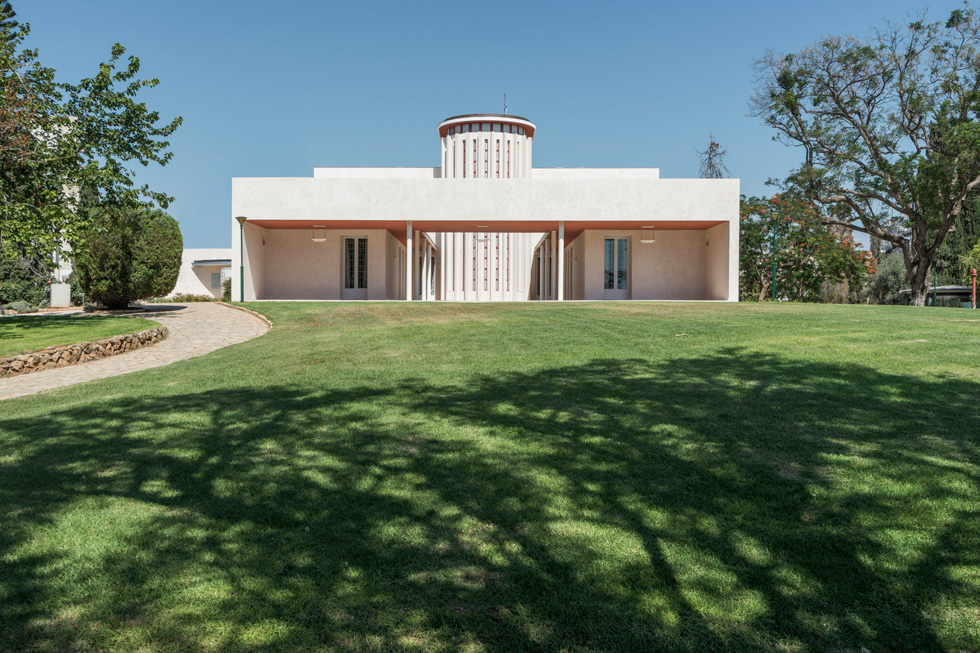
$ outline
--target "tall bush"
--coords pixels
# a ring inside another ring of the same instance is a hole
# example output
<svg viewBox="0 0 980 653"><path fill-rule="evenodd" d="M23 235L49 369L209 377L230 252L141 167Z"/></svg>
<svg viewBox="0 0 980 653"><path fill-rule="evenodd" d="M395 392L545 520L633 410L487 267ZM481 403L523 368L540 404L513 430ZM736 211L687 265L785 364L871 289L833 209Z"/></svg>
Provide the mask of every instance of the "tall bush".
<svg viewBox="0 0 980 653"><path fill-rule="evenodd" d="M89 227L76 247L75 261L81 287L92 302L102 304L111 309L125 309L131 301L165 295L173 289L180 268L182 249L182 238L177 221L161 210L147 210L140 207L127 206L97 209Z"/></svg>
<svg viewBox="0 0 980 653"><path fill-rule="evenodd" d="M42 258L31 259L0 250L0 305L18 301L23 301L36 306L40 305L49 299L49 285L51 278L48 262Z"/></svg>

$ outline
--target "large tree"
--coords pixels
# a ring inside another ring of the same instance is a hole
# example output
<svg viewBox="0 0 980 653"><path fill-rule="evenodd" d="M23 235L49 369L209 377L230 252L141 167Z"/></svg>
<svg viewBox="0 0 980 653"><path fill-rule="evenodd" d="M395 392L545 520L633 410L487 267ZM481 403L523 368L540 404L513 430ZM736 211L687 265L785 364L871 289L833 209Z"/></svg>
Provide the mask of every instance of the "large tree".
<svg viewBox="0 0 980 653"><path fill-rule="evenodd" d="M755 63L759 78L752 102L753 113L777 130L776 140L804 149L803 163L786 181L820 204L833 207L828 223L867 233L901 250L914 305L925 304L929 271L947 234L954 229L965 203L980 183L980 18L966 3L944 22L925 22L924 17L906 24L889 24L865 38L831 36L795 54L769 53Z"/></svg>
<svg viewBox="0 0 980 653"><path fill-rule="evenodd" d="M84 229L90 206L167 206L172 199L163 193L134 185L135 165L166 164L171 156L167 139L182 122L179 117L165 123L138 98L142 89L158 85L158 79L139 79L140 61L132 55L124 61L125 50L119 43L112 47L109 60L99 65L98 73L75 84L56 81L54 70L40 64L37 51L21 48L31 26L9 21L0 22L0 200L0 245L7 241L29 255L53 250L65 241L71 242ZM10 13L9 4L1 7L0 19Z"/></svg>
<svg viewBox="0 0 980 653"><path fill-rule="evenodd" d="M825 217L820 208L798 197L777 194L771 198L742 197L740 204L740 293L743 299L754 298L761 301L773 295L796 301L818 301L821 284L826 281L852 282L874 272L875 262L870 253L859 248L846 230L824 224ZM774 294L773 280L777 286Z"/></svg>

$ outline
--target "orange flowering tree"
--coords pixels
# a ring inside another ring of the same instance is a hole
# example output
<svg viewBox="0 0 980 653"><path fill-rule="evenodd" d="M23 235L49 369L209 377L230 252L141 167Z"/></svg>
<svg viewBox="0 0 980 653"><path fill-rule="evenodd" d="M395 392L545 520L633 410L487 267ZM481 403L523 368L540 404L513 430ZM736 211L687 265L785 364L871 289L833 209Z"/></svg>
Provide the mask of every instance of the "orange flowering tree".
<svg viewBox="0 0 980 653"><path fill-rule="evenodd" d="M740 208L740 288L743 299L756 299L760 301L772 296L773 271L775 262L776 296L798 301L816 301L823 281L854 282L874 272L875 261L870 253L860 248L849 231L826 225L822 208L793 195L778 194L770 198L742 197Z"/></svg>

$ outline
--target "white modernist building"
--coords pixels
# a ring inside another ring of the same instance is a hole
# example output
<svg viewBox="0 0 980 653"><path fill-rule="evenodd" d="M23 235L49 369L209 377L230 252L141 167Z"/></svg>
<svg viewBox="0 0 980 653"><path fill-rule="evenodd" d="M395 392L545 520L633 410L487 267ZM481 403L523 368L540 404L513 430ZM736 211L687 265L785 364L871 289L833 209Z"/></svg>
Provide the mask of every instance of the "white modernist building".
<svg viewBox="0 0 980 653"><path fill-rule="evenodd" d="M189 295L212 296L219 299L222 297L222 282L230 276L232 257L230 249L184 249L182 253L182 262L174 288L168 296L183 295Z"/></svg>
<svg viewBox="0 0 980 653"><path fill-rule="evenodd" d="M661 179L658 169L533 169L532 150L536 128L530 121L513 115L479 114L453 117L438 124L442 166L434 168L315 168L312 178L236 178L232 180L232 272L234 300L342 299L491 301L632 299L737 301L738 274L739 180Z"/></svg>

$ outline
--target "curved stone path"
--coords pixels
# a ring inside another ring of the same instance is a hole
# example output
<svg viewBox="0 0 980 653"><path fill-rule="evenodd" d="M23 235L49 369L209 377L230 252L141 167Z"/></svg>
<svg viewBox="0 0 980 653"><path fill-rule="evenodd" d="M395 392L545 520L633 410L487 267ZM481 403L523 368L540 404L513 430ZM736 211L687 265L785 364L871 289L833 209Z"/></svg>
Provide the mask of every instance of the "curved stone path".
<svg viewBox="0 0 980 653"><path fill-rule="evenodd" d="M246 341L265 333L270 328L266 322L246 312L214 303L201 302L186 304L149 304L146 311L134 315L158 322L169 329L169 336L166 340L144 348L111 357L65 367L0 379L0 400L23 396L80 383L166 365L178 361L203 355L230 345Z"/></svg>

